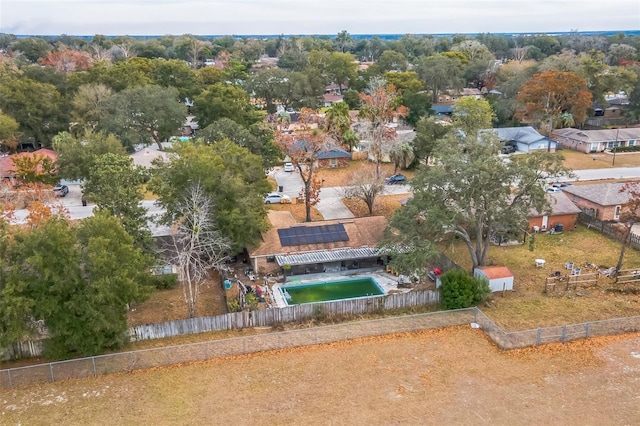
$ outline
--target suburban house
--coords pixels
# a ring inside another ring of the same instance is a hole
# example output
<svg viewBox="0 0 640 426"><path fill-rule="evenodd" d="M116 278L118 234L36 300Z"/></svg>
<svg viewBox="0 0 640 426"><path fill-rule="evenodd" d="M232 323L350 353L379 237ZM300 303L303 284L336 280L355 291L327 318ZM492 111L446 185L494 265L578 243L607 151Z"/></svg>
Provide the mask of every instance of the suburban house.
<svg viewBox="0 0 640 426"><path fill-rule="evenodd" d="M158 150L157 144L152 144L145 146L133 153L128 156L132 159L133 165L142 167L147 168L151 168L153 160L160 158L164 161L169 161L172 156L176 155L176 154ZM168 148L172 146L172 144L168 142L162 143L163 149Z"/></svg>
<svg viewBox="0 0 640 426"><path fill-rule="evenodd" d="M330 147L325 151L321 152L316 155L316 164L318 168L333 168L348 167L349 164L352 158L352 154L340 148L336 147Z"/></svg>
<svg viewBox="0 0 640 426"><path fill-rule="evenodd" d="M517 151L528 153L541 150L555 152L557 147L557 142L542 135L531 126L525 126L523 127L514 127L498 128L481 130L481 132L492 132L505 144L512 144L516 146Z"/></svg>
<svg viewBox="0 0 640 426"><path fill-rule="evenodd" d="M593 217L603 221L617 221L625 210L625 205L629 200L630 196L628 190L622 190L627 183L621 182L615 183L604 183L584 185L575 185L564 187L561 189L568 195L569 199L583 211Z"/></svg>
<svg viewBox="0 0 640 426"><path fill-rule="evenodd" d="M195 116L187 116L185 121L181 129L181 135L185 137L190 137L194 135L195 131L199 128L198 124L195 120Z"/></svg>
<svg viewBox="0 0 640 426"><path fill-rule="evenodd" d="M55 151L44 148L31 152L26 152L0 157L0 179L12 181L16 178L14 160L16 158L28 156L36 158L35 157L41 156L44 158L48 158L53 164L57 159L57 155Z"/></svg>
<svg viewBox="0 0 640 426"><path fill-rule="evenodd" d="M484 97L482 93L479 89L471 88L465 88L460 91L448 90L438 95L437 102L432 103L431 109L437 117L447 116L451 116L454 110L454 106L456 101L461 98L471 96L477 99Z"/></svg>
<svg viewBox="0 0 640 426"><path fill-rule="evenodd" d="M267 216L273 228L263 233L260 245L247 250L250 263L254 270L263 273L283 271L287 276L315 273L332 272L380 268L383 263L377 244L382 241L387 222L385 218L380 216L322 221L306 223L298 223L290 212L270 210Z"/></svg>
<svg viewBox="0 0 640 426"><path fill-rule="evenodd" d="M540 231L544 232L552 228L556 228L558 224L561 224L563 230L574 230L578 219L578 215L582 210L572 202L566 194L561 193L547 193L547 200L550 206L550 211L546 212L539 212L534 209L528 217L529 229L530 232Z"/></svg>
<svg viewBox="0 0 640 426"><path fill-rule="evenodd" d="M453 104L459 99L470 96L480 100L483 96L481 90L474 88L464 88L460 91L448 90L443 93L439 94L437 101L434 105L449 104Z"/></svg>
<svg viewBox="0 0 640 426"><path fill-rule="evenodd" d="M587 153L594 152L600 152L617 147L636 146L640 138L640 128L626 128L614 129L592 130L584 130L571 128L553 130L552 136L560 143L562 147Z"/></svg>
<svg viewBox="0 0 640 426"><path fill-rule="evenodd" d="M323 96L323 106L326 107L332 107L335 103L342 102L343 102L343 95L341 94L329 93L325 93Z"/></svg>

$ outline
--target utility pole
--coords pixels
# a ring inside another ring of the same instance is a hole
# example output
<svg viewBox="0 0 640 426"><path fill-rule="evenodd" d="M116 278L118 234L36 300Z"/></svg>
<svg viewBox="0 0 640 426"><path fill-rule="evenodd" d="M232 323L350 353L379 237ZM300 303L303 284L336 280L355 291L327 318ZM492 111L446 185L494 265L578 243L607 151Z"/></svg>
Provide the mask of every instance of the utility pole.
<svg viewBox="0 0 640 426"><path fill-rule="evenodd" d="M616 139L612 151L613 149L613 157L612 166L615 166L615 160L617 148L619 132L619 128L618 127L616 134Z"/></svg>
<svg viewBox="0 0 640 426"><path fill-rule="evenodd" d="M548 137L547 152L550 152L551 144L551 135L553 128L553 118L549 112L549 107L551 92L548 92L547 102L546 105L546 109L547 115L549 119L549 130Z"/></svg>

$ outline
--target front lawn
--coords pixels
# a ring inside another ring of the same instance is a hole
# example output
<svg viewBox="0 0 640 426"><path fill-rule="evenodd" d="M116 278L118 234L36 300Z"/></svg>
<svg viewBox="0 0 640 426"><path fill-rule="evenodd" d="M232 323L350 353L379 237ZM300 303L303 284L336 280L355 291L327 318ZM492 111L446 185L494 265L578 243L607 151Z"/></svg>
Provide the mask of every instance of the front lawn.
<svg viewBox="0 0 640 426"><path fill-rule="evenodd" d="M562 274L569 272L564 265L571 260L580 266L590 262L604 268L616 266L620 250L620 244L592 230L580 226L574 231L569 231L562 234L537 234L534 251L529 251L529 244L502 247L494 246L490 248L487 265L507 266L514 275L514 291L504 294L494 293L490 301L481 307L491 318L508 331L514 331L549 326L586 322L618 317L640 315L640 295L631 293L620 293L613 280L606 277L599 278L598 286L565 291L565 284L557 284L553 292L545 293L545 278L557 270ZM471 269L469 254L465 246L459 240L440 244L446 255L467 270ZM623 265L624 269L640 267L640 252L627 248ZM545 268L536 268L535 261L538 257L546 260ZM582 273L592 272L583 267ZM626 290L635 290L627 286Z"/></svg>
<svg viewBox="0 0 640 426"><path fill-rule="evenodd" d="M351 160L348 167L340 168L316 169L314 173L323 183L323 187L339 187L349 185L351 177L357 171L368 168L375 169L375 164L367 160ZM382 163L380 167L382 177L388 177L394 174L394 165L390 163ZM405 175L407 178L411 179L414 174L414 170L398 170L397 173Z"/></svg>
<svg viewBox="0 0 640 426"><path fill-rule="evenodd" d="M613 163L613 154L609 153L589 153L589 154L567 149L565 149L557 152L565 158L563 165L573 170L594 169L620 167L633 167L640 166L640 153L617 153L615 157L615 166Z"/></svg>

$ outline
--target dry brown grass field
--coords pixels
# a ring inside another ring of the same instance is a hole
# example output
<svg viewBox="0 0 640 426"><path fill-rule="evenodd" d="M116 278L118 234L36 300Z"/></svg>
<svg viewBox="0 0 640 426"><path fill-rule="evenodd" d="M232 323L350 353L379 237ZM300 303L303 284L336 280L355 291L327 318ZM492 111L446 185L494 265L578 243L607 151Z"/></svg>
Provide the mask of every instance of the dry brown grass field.
<svg viewBox="0 0 640 426"><path fill-rule="evenodd" d="M452 424L463 425L492 424L499 425L522 424L639 424L640 414L637 405L637 385L640 380L640 335L615 336L504 352L496 348L481 331L462 326L261 353L185 365L43 385L29 388L0 391L0 423L7 425L97 425L101 424L118 425L151 424L160 425L231 424L245 425L324 424L346 425L385 424Z"/></svg>
<svg viewBox="0 0 640 426"><path fill-rule="evenodd" d="M618 317L640 315L640 286L618 286L611 278L601 277L597 286L571 288L566 292L566 285L558 284L553 291L545 293L545 280L552 272L559 271L563 274L568 272L564 265L570 261L582 266L588 262L604 268L616 266L620 250L620 244L594 231L578 225L576 231L568 231L561 234L537 234L534 251L529 251L529 244L502 247L491 246L487 264L506 266L514 273L514 291L505 293L504 297L499 293L494 293L490 302L480 308L507 331L511 331L608 319ZM460 241L443 243L441 247L447 256L466 269L471 270L471 263L467 249ZM628 248L625 255L623 268L640 268L640 252ZM538 257L546 260L545 268L536 268L535 261ZM583 267L582 273L596 272Z"/></svg>
<svg viewBox="0 0 640 426"><path fill-rule="evenodd" d="M615 165L612 153L591 153L589 154L571 150L565 149L558 152L565 158L564 165L569 168L575 170L606 168L621 167L635 167L640 166L640 153L617 153L615 157Z"/></svg>

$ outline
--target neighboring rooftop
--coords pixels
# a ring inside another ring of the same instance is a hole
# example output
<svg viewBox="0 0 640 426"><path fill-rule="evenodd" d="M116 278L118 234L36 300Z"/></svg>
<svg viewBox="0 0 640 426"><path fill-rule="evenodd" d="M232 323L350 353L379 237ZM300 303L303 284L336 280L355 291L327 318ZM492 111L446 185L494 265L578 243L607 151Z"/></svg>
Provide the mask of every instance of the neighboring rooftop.
<svg viewBox="0 0 640 426"><path fill-rule="evenodd" d="M558 129L554 130L554 134L563 137L575 140L589 143L594 142L599 142L636 140L640 139L640 128L626 128L614 129L592 130L586 130L571 128L566 128L564 129Z"/></svg>
<svg viewBox="0 0 640 426"><path fill-rule="evenodd" d="M621 191L627 183L623 182L617 182L615 183L605 183L582 185L574 185L562 188L564 192L577 196L603 206L612 206L624 204L629 201L629 190Z"/></svg>

